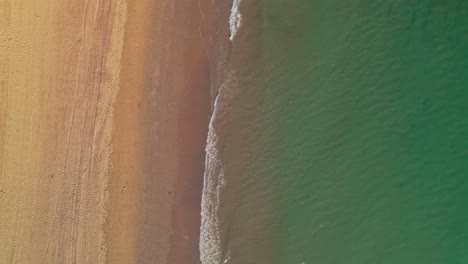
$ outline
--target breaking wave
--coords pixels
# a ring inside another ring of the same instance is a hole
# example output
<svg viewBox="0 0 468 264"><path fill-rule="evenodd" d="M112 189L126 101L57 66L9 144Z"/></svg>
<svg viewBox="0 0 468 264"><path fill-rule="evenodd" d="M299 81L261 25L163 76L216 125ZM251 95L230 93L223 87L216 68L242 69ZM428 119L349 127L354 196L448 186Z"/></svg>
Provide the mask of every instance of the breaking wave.
<svg viewBox="0 0 468 264"><path fill-rule="evenodd" d="M238 30L242 24L242 18L241 14L238 9L241 2L241 0L233 0L233 3L231 9L229 20L230 32L230 36L229 38L232 42Z"/></svg>
<svg viewBox="0 0 468 264"><path fill-rule="evenodd" d="M200 259L202 264L225 264L229 262L230 258L230 254L223 255L220 219L221 192L226 184L221 154L222 137L221 133L223 128L222 123L229 109L229 103L234 96L236 85L235 71L231 70L226 72L223 79L223 83L219 89L214 101L213 112L209 124L206 149L205 168L201 207L201 221L199 246L200 254ZM229 20L230 36L229 38L232 42L238 30L242 24L242 17L238 9L242 0L233 0Z"/></svg>
<svg viewBox="0 0 468 264"><path fill-rule="evenodd" d="M215 99L213 113L209 123L209 128L207 140L203 192L202 191L201 212L200 243L199 244L201 264L216 264L227 263L229 256L223 259L223 253L220 223L220 216L221 192L226 183L220 150L222 139L219 133L222 131L222 122L225 118L225 116L229 109L229 102L233 96L233 89L235 85L235 79L233 74L229 74L224 83L219 90L218 94Z"/></svg>

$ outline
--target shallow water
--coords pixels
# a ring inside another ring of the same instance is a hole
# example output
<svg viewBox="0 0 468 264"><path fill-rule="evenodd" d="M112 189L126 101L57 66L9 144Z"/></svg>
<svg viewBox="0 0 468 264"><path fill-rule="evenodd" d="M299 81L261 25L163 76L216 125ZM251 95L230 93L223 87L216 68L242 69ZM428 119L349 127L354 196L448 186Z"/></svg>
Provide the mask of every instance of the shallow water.
<svg viewBox="0 0 468 264"><path fill-rule="evenodd" d="M218 113L213 121L217 139L217 164L223 168L223 184L217 185L217 209L212 218L219 219L218 257L203 263L346 263L468 263L468 92L468 1L360 1L258 0L241 2L242 25L234 38L230 60L225 72L225 82L220 92ZM219 173L208 173L205 180L218 178Z"/></svg>

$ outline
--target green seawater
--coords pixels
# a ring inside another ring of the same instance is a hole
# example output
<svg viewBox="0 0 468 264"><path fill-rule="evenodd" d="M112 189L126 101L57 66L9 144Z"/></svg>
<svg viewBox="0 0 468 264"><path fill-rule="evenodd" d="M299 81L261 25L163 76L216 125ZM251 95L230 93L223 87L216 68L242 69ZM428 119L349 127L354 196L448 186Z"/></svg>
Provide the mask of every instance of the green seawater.
<svg viewBox="0 0 468 264"><path fill-rule="evenodd" d="M238 94L230 105L223 151L226 183L223 199L223 255L226 263L333 264L373 264L468 263L468 1L454 0L401 1L327 0L245 0L240 7L244 20L233 45L231 57L238 57Z"/></svg>

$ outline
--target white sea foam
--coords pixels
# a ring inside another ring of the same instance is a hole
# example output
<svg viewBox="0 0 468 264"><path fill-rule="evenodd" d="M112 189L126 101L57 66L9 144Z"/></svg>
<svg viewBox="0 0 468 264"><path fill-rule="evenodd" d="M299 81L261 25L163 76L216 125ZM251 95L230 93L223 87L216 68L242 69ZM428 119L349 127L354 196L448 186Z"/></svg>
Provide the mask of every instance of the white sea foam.
<svg viewBox="0 0 468 264"><path fill-rule="evenodd" d="M213 113L210 120L207 140L206 151L204 181L201 205L201 216L200 239L199 243L200 257L202 264L225 264L229 262L230 254L223 260L223 253L220 225L220 217L219 213L221 200L221 191L225 184L223 165L219 151L220 140L219 129L219 121L223 120L228 107L227 103L234 93L235 80L233 72L229 72L224 79L224 83L220 88L214 102ZM233 0L231 11L229 19L230 33L229 38L232 42L236 34L242 23L242 18L238 8L242 0Z"/></svg>
<svg viewBox="0 0 468 264"><path fill-rule="evenodd" d="M221 185L224 180L224 173L217 148L218 138L213 125L216 119L217 113L218 97L216 97L212 116L209 125L209 129L207 141L203 193L202 192L200 239L199 248L200 246L200 256L202 264L216 264L221 263L221 243L219 222L219 218L218 214L220 201L220 191Z"/></svg>
<svg viewBox="0 0 468 264"><path fill-rule="evenodd" d="M242 24L242 17L240 12L238 8L242 0L233 0L233 4L232 5L229 19L230 31L230 36L229 38L232 42L238 30Z"/></svg>
<svg viewBox="0 0 468 264"><path fill-rule="evenodd" d="M199 248L200 250L200 257L202 264L222 264L229 260L229 256L223 261L223 253L221 236L219 211L221 200L221 192L225 184L223 165L219 151L220 141L219 131L223 127L219 127L228 109L228 103L233 94L232 88L234 88L233 75L225 77L225 82L219 90L214 103L213 113L209 123L209 128L206 149L205 169L204 178L204 182L201 205L201 220Z"/></svg>

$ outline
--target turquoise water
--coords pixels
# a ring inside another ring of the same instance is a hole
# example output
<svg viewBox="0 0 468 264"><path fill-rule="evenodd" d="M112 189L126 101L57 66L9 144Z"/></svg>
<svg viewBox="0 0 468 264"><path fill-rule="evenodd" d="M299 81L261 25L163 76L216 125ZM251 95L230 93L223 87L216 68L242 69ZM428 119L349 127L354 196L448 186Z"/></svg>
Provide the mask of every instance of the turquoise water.
<svg viewBox="0 0 468 264"><path fill-rule="evenodd" d="M221 190L218 216L221 220L221 263L283 263L290 264L386 263L390 264L449 263L468 263L468 1L421 1L260 0L242 2L240 8L244 21L233 42L230 64L235 73L235 81L225 81L231 94L217 119L219 159L223 165L224 179Z"/></svg>

